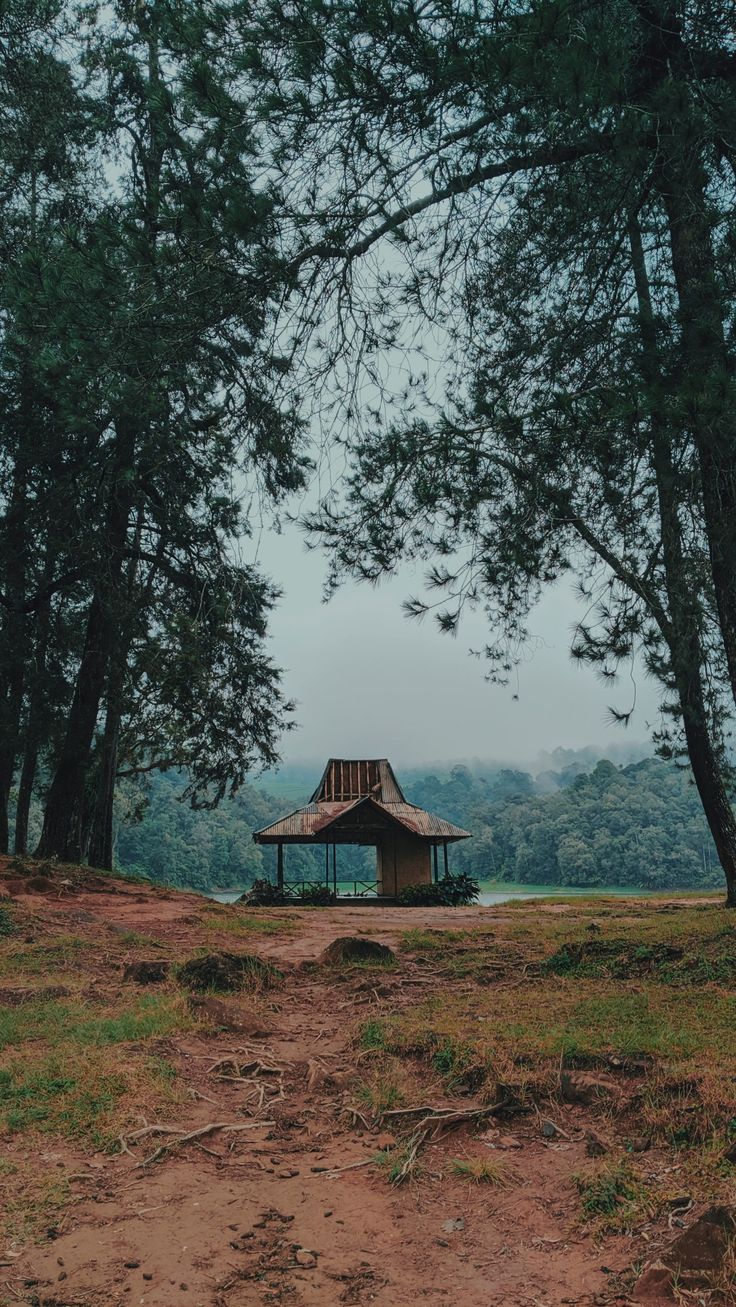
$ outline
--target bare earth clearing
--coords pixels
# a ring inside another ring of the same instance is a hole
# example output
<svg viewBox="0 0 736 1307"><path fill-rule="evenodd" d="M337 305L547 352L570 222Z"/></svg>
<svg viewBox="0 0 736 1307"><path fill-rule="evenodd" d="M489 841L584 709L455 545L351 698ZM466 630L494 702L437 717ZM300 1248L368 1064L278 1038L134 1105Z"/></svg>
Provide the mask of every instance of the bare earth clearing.
<svg viewBox="0 0 736 1307"><path fill-rule="evenodd" d="M0 1303L53 1307L310 1305L444 1303L475 1307L627 1303L640 1267L712 1201L733 1201L735 1172L723 1161L735 1093L733 1052L715 1032L726 1066L722 1081L697 1043L715 1006L723 1031L735 1028L731 982L712 959L696 986L679 975L571 978L540 973L540 962L566 942L638 933L642 919L660 951L674 935L704 930L719 943L719 966L732 947L732 917L705 900L527 905L466 910L363 908L249 910L110 878L55 872L52 881L26 879L6 863L0 902L10 924L1 939L0 1014L5 1021L0 1067L0 1227ZM173 964L215 950L256 953L281 968L272 986L216 997L188 997L172 970L159 984L124 979L124 965L143 959ZM314 965L328 943L348 934L376 939L396 951L396 966ZM416 1128L431 1108L481 1113L454 1129L427 1126L412 1158ZM671 1139L662 1124L663 1085L676 1104L677 1122L706 1121L688 1138ZM682 1302L733 1302L730 1288L715 1282ZM225 1126L179 1144L181 1134L213 1125Z"/></svg>

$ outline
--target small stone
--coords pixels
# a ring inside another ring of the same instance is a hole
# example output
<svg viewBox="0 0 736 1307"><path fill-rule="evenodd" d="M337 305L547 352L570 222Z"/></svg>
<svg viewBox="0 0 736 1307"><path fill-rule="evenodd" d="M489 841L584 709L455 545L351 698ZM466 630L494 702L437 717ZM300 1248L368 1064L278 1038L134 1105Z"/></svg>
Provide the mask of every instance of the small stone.
<svg viewBox="0 0 736 1307"><path fill-rule="evenodd" d="M456 1218L443 1221L441 1228L447 1233L452 1233L457 1231L461 1231L465 1229L465 1220L462 1218Z"/></svg>
<svg viewBox="0 0 736 1307"><path fill-rule="evenodd" d="M310 1269L316 1267L317 1261L315 1254L311 1251L300 1247L295 1254L295 1260L297 1264L304 1268Z"/></svg>
<svg viewBox="0 0 736 1307"><path fill-rule="evenodd" d="M288 1169L277 1172L278 1178L289 1179L297 1177L299 1175L299 1171L296 1169Z"/></svg>
<svg viewBox="0 0 736 1307"><path fill-rule="evenodd" d="M135 1269L141 1266L139 1260L130 1259L132 1260L125 1261L124 1265L126 1269Z"/></svg>
<svg viewBox="0 0 736 1307"><path fill-rule="evenodd" d="M565 1102L584 1105L588 1106L601 1099L610 1099L614 1097L620 1092L617 1083L609 1077L599 1076L584 1072L563 1072L560 1079L561 1096Z"/></svg>
<svg viewBox="0 0 736 1307"><path fill-rule="evenodd" d="M608 1150L608 1146L603 1137L593 1130L588 1130L585 1135L586 1151L587 1156L592 1157L599 1157L604 1155Z"/></svg>
<svg viewBox="0 0 736 1307"><path fill-rule="evenodd" d="M184 1291L188 1291L189 1285L185 1282L181 1282L179 1286L180 1290Z"/></svg>
<svg viewBox="0 0 736 1307"><path fill-rule="evenodd" d="M386 1151L391 1149L396 1146L396 1140L395 1136L388 1132L383 1132L374 1137L373 1143L379 1151Z"/></svg>
<svg viewBox="0 0 736 1307"><path fill-rule="evenodd" d="M651 1139L646 1136L637 1136L626 1141L626 1146L630 1152L641 1153L648 1151L651 1146Z"/></svg>
<svg viewBox="0 0 736 1307"><path fill-rule="evenodd" d="M148 1273L144 1272L142 1278L147 1281L152 1281L153 1277L152 1273Z"/></svg>
<svg viewBox="0 0 736 1307"><path fill-rule="evenodd" d="M64 1281L67 1277L67 1271L63 1270L59 1272L57 1277L58 1281Z"/></svg>
<svg viewBox="0 0 736 1307"><path fill-rule="evenodd" d="M495 1147L504 1150L517 1150L521 1149L523 1145L517 1138L507 1135L500 1135L495 1143Z"/></svg>
<svg viewBox="0 0 736 1307"><path fill-rule="evenodd" d="M541 1133L546 1138L555 1138L561 1133L554 1122L549 1119L544 1119L541 1123Z"/></svg>

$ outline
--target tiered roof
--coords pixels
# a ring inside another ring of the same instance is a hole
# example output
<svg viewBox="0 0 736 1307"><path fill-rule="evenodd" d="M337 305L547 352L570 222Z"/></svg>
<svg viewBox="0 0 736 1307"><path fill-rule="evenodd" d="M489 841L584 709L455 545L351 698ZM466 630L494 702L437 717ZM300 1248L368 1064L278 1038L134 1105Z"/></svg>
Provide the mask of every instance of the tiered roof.
<svg viewBox="0 0 736 1307"><path fill-rule="evenodd" d="M388 759L360 760L330 759L318 786L307 805L254 833L256 843L329 843L335 836L348 843L352 834L358 842L365 838L372 827L393 823L420 838L432 842L451 842L470 837L469 832L407 801Z"/></svg>

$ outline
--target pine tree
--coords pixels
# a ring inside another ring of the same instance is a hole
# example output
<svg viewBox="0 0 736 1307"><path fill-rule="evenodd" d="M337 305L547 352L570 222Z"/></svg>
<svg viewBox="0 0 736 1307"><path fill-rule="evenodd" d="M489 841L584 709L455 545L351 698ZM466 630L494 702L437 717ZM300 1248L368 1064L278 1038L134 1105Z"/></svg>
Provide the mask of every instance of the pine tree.
<svg viewBox="0 0 736 1307"><path fill-rule="evenodd" d="M277 156L295 194L293 258L310 296L309 326L320 312L326 368L348 356L382 401L356 419L357 382L344 405L352 469L344 499L327 503L311 523L332 552L335 580L347 573L376 580L405 556L431 559L430 585L449 598L437 614L441 629L453 631L466 603L484 604L494 633L487 650L494 674L508 675L525 639L527 613L545 585L572 571L590 601L592 618L581 624L572 648L608 681L638 653L664 686L664 711L682 724L685 747L726 876L729 903L736 904L736 825L724 745L736 698L736 460L734 456L733 225L736 71L729 5L692 0L640 0L476 6L345 3L290 8L269 39L264 21L252 54L274 122ZM445 403L437 402L419 364L386 427L385 360L398 347L421 359L418 321L440 330L454 365ZM666 728L662 747L679 747Z"/></svg>
<svg viewBox="0 0 736 1307"><path fill-rule="evenodd" d="M155 764L176 734L178 764L195 767L193 796L214 782L208 801L237 785L247 765L271 760L288 708L263 645L273 590L255 571L233 563L233 544L248 532L245 504L260 497L271 506L304 479L300 424L270 393L283 367L268 348L273 306L284 271L275 249L274 192L256 180L258 160L251 115L230 91L240 70L226 37L236 5L166 3L39 7L43 41L51 41L50 23L73 25L59 57L74 111L61 116L59 131L72 164L64 184L19 202L20 219L5 286L5 402L0 437L3 459L26 477L20 487L33 511L18 513L10 490L0 525L9 540L15 521L23 521L24 540L7 554L24 568L16 580L7 571L3 657L21 656L6 774L11 776L26 742L20 842L28 796L40 758L49 773L40 855L110 864L112 799L123 731L136 740L135 765ZM52 684L48 638L63 639L64 688ZM170 647L178 639L197 652L197 682L176 681L191 674L195 660ZM35 639L18 641L13 631L33 614ZM31 407L24 412L19 378L26 367ZM157 703L161 737L153 738L151 703ZM191 702L195 682L209 713ZM29 231L34 203L40 242ZM233 705L234 683L244 696ZM141 763L140 739L150 752Z"/></svg>

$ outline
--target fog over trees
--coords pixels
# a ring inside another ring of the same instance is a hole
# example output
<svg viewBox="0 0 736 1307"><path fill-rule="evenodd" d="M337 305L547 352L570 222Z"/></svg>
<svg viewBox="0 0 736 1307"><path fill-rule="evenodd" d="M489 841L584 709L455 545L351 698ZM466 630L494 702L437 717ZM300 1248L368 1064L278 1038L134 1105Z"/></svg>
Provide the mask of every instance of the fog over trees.
<svg viewBox="0 0 736 1307"><path fill-rule="evenodd" d="M494 764L456 765L450 769L410 768L401 773L407 798L473 832L474 838L451 847L451 871L465 871L481 882L491 880L543 885L661 889L712 888L722 875L697 793L686 772L654 757L620 767L605 758L594 763L579 754L535 774ZM117 861L124 870L165 883L200 889L243 888L257 878L275 875L275 849L253 845L251 833L307 800L317 777L298 767L255 785L245 784L235 799L213 811L195 811L178 801L185 781L170 774L151 781L142 822L134 822L135 806L130 790L120 795ZM338 851L338 873L342 880L375 879L375 850L343 845ZM294 845L285 852L290 878L320 880L324 874L324 853Z"/></svg>
<svg viewBox="0 0 736 1307"><path fill-rule="evenodd" d="M31 851L32 815L43 809L38 854L111 866L116 798L136 777L151 776L154 796L181 773L183 803L214 809L259 765L273 766L293 709L266 640L279 583L249 563L249 531L291 505L320 450L335 474L306 528L327 555L330 583L380 580L408 560L426 567L427 586L406 608L452 634L472 607L486 615L488 674L509 682L527 644L530 614L547 586L569 577L587 604L571 652L606 683L642 664L662 689L658 752L689 767L733 905L736 901L736 830L729 745L736 705L736 484L734 378L736 71L732 5L705 0L500 0L485 5L405 0L215 0L71 5L64 0L12 0L4 9L0 57L0 333L0 850ZM529 862L592 884L607 860L591 816L636 803L633 785L604 771L555 795L477 796L481 846L524 879ZM658 786L677 812L666 858L658 837L640 851L642 873L684 884L693 858L706 878L713 871L686 813L687 775L647 762L637 780L659 813ZM598 820L620 874L634 864L627 833ZM516 804L514 827L495 803Z"/></svg>

